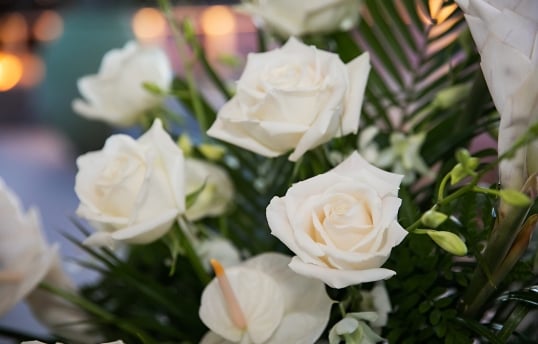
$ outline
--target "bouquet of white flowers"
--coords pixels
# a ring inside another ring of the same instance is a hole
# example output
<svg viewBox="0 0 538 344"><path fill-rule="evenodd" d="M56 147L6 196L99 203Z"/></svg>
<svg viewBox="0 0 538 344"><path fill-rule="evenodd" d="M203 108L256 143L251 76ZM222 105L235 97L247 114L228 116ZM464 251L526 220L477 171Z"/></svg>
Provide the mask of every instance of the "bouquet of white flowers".
<svg viewBox="0 0 538 344"><path fill-rule="evenodd" d="M144 132L139 138L117 133L107 139L102 149L78 157L75 190L80 202L73 230L64 235L90 256L78 264L101 275L93 284L75 287L63 271L58 247L44 242L36 210L25 213L10 188L0 182L0 315L24 299L51 332L51 342L90 343L119 340L125 343L445 343L508 342L535 343L538 339L535 323L538 300L538 253L532 234L538 219L537 195L538 81L538 2L490 0L419 0L379 1L373 0L245 1L235 9L257 23L258 50L247 55L240 78L233 86L215 71L190 19L178 20L168 0L158 1L185 66L183 75L174 75L168 57L160 48L132 42L105 55L98 73L78 80L81 97L73 102L73 110L86 117L120 127L139 126ZM193 67L199 66L225 101L218 107L198 85ZM481 137L498 137L498 149L477 144ZM198 131L187 130L181 119L187 115L197 120ZM165 98L177 102L184 113L176 114L164 104ZM31 335L0 330L0 334L31 340Z"/></svg>

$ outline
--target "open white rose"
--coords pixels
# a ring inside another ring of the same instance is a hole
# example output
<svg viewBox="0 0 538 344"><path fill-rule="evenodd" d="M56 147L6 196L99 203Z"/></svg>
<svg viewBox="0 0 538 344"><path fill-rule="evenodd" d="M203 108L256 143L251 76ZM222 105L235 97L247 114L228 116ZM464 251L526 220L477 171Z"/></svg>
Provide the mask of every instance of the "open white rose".
<svg viewBox="0 0 538 344"><path fill-rule="evenodd" d="M348 30L356 24L359 18L359 10L360 0L296 0L292 1L280 0L244 0L242 8L247 12L262 19L264 23L269 29L283 36L298 36L306 34L321 33L328 33L340 30Z"/></svg>
<svg viewBox="0 0 538 344"><path fill-rule="evenodd" d="M327 296L323 283L296 274L288 268L289 257L275 253L265 253L248 260L237 266L226 269L226 275L232 290L237 298L238 305L244 315L245 327L239 329L230 315L230 307L216 278L206 287L202 295L199 313L201 320L212 330L201 340L202 344L223 343L239 343L278 344L285 343L308 344L314 343L323 332L329 319L332 300Z"/></svg>
<svg viewBox="0 0 538 344"><path fill-rule="evenodd" d="M274 197L267 208L267 219L273 235L280 239L292 251L297 255L290 264L290 268L300 274L317 278L334 288L341 288L355 284L386 279L394 275L395 271L380 268L388 258L393 247L397 245L403 240L407 233L397 222L397 216L401 201L397 196L398 189L403 176L381 170L371 165L356 152L332 170L292 185L284 197Z"/></svg>
<svg viewBox="0 0 538 344"><path fill-rule="evenodd" d="M151 128L137 140L122 134L114 135L108 138L102 150L84 154L77 159L78 172L76 176L75 191L80 201L77 213L80 217L88 220L100 230L89 237L85 243L90 245L111 246L116 240L132 243L148 243L159 238L167 232L177 217L185 211L184 174L184 161L183 154L164 129L160 120L155 120Z"/></svg>
<svg viewBox="0 0 538 344"><path fill-rule="evenodd" d="M267 52L249 54L245 69L238 83L236 95L220 109L216 120L208 131L208 135L236 145L268 157L274 157L293 150L289 160L296 161L307 151L336 137L357 132L364 91L370 67L368 54L363 54L345 65L337 55L308 46L291 37L282 48Z"/></svg>
<svg viewBox="0 0 538 344"><path fill-rule="evenodd" d="M73 110L86 118L101 120L117 126L127 126L135 124L144 112L159 105L163 101L163 97L152 94L143 87L143 83L148 82L153 84L164 90L168 89L173 78L173 72L165 52L156 47L142 46L135 42L129 42L121 49L114 49L104 55L98 74L85 76L78 80L78 90L85 99L77 99L73 101Z"/></svg>
<svg viewBox="0 0 538 344"><path fill-rule="evenodd" d="M197 196L195 201L186 211L186 216L189 220L194 221L209 216L216 216L220 215L226 211L233 196L233 185L228 175L224 169L217 165L202 160L191 158L185 158L186 192L187 195L192 193L198 191L200 187L205 186Z"/></svg>
<svg viewBox="0 0 538 344"><path fill-rule="evenodd" d="M20 202L14 193L5 185L4 181L0 178L0 316L8 311L16 304L21 301L38 286L49 270L57 251L57 246L49 247L46 243L42 233L40 221L37 210L33 208L26 213L23 212Z"/></svg>
<svg viewBox="0 0 538 344"><path fill-rule="evenodd" d="M456 0L465 13L465 17L481 57L481 67L487 84L495 105L501 116L498 145L499 155L512 146L516 139L526 131L530 125L538 120L538 1L534 0L511 1L491 0ZM513 159L501 161L500 168L501 185L505 188L520 189L528 177L538 171L538 144L534 143L527 149L520 149Z"/></svg>

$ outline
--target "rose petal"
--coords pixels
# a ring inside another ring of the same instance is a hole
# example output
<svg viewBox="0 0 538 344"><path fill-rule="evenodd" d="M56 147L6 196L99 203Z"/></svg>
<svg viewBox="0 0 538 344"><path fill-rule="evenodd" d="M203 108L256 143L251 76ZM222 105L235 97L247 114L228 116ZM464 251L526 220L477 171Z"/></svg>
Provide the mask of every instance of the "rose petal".
<svg viewBox="0 0 538 344"><path fill-rule="evenodd" d="M379 268L360 270L340 270L324 267L317 266L312 264L306 264L296 257L293 257L289 267L296 272L302 275L312 277L321 280L328 285L334 288L340 289L352 285L376 281L387 279L395 275L395 272L389 269Z"/></svg>

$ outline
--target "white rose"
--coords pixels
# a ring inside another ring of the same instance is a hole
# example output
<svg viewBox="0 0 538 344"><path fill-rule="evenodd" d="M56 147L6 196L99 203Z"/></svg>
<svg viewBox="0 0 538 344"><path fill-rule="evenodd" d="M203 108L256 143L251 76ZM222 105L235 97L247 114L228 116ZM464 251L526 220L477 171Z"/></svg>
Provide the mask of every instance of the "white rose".
<svg viewBox="0 0 538 344"><path fill-rule="evenodd" d="M346 65L339 59L338 55L307 46L291 37L283 47L269 52L249 54L245 69L238 83L236 95L220 109L216 120L208 131L208 135L239 146L268 157L275 157L294 149L289 159L295 162L307 151L336 137L357 132L364 91L370 67L368 54L363 54Z"/></svg>
<svg viewBox="0 0 538 344"><path fill-rule="evenodd" d="M85 343L89 344L99 342L102 337L91 332L96 330L87 322L91 319L84 311L63 298L52 293L46 290L36 289L27 296L26 301L35 317L55 334L63 338L79 343ZM73 293L77 293L77 289L69 277L64 271L61 265L60 257L56 253L51 267L42 281L47 284L65 291Z"/></svg>
<svg viewBox="0 0 538 344"><path fill-rule="evenodd" d="M408 233L397 223L397 216L401 201L397 196L398 189L403 176L381 170L371 165L355 151L351 156L330 171L292 185L284 197L274 197L267 208L267 219L273 235L280 239L292 251L297 255L290 264L290 268L300 274L320 279L333 288L341 288L355 284L386 279L394 275L395 271L380 268L388 258L392 248L400 243Z"/></svg>
<svg viewBox="0 0 538 344"><path fill-rule="evenodd" d="M133 243L148 243L159 238L167 232L177 217L185 211L184 176L184 159L181 151L162 127L160 120L155 120L151 129L137 140L125 135L114 135L108 138L102 150L88 153L79 157L76 162L79 170L76 176L75 191L80 201L77 214L95 225L100 231L90 236L85 242L90 245L111 246L115 240Z"/></svg>
<svg viewBox="0 0 538 344"><path fill-rule="evenodd" d="M226 269L225 273L232 291L236 295L238 306L244 315L246 326L238 329L230 315L230 306L216 277L203 291L199 312L200 318L211 331L201 340L202 344L223 343L244 343L275 344L288 343L307 344L314 343L323 332L328 322L333 301L327 296L323 283L296 274L288 268L289 257L275 253L265 253L250 259L237 266Z"/></svg>
<svg viewBox="0 0 538 344"><path fill-rule="evenodd" d="M244 0L242 8L247 12L260 18L270 29L283 36L297 36L306 34L321 33L328 33L339 30L350 30L358 21L360 0L296 0L292 1L280 0Z"/></svg>
<svg viewBox="0 0 538 344"><path fill-rule="evenodd" d="M0 178L0 316L8 311L16 304L21 301L38 286L49 270L57 253L57 246L49 247L46 243L42 233L40 220L37 210L33 208L24 214L19 200L16 196L5 184Z"/></svg>
<svg viewBox="0 0 538 344"><path fill-rule="evenodd" d="M512 146L516 139L526 131L530 125L538 120L538 2L534 0L512 1L486 0L456 0L463 10L474 40L481 56L481 67L487 84L495 105L501 116L498 145L499 155ZM534 143L527 149L520 149L513 159L502 161L500 165L500 178L504 188L520 189L528 177L538 171L538 143Z"/></svg>
<svg viewBox="0 0 538 344"><path fill-rule="evenodd" d="M185 158L186 192L187 195L197 191L200 187L205 186L197 196L194 203L186 210L186 216L189 220L194 221L207 216L216 216L220 215L226 211L233 196L233 185L228 175L224 169L217 165L202 160L191 158Z"/></svg>
<svg viewBox="0 0 538 344"><path fill-rule="evenodd" d="M173 78L173 72L165 52L156 47L141 46L135 42L129 42L121 49L115 49L108 52L103 58L98 74L85 76L78 80L78 90L85 99L77 99L73 101L73 110L86 118L102 120L116 126L127 126L135 124L144 112L159 105L164 98L153 94L143 88L143 83L148 82L153 84L164 90L168 89Z"/></svg>

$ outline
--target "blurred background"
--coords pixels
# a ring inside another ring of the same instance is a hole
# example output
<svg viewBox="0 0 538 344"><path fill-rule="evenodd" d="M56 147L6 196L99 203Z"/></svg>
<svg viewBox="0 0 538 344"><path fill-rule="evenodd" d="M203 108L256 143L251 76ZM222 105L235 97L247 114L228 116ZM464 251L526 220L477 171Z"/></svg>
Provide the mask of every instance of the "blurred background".
<svg viewBox="0 0 538 344"><path fill-rule="evenodd" d="M78 78L84 75L97 73L103 55L109 50L122 47L127 41L135 39L145 44L159 45L166 50L177 74L182 74L182 62L164 18L153 1L131 0L0 0L0 177L20 197L25 209L34 206L39 208L48 241L60 243L65 266L77 283L85 283L95 277L69 261L69 257L81 256L81 252L63 238L61 232L76 230L68 218L74 215L78 202L73 189L76 171L75 158L82 153L101 148L105 140L115 130L102 123L89 121L73 113L70 103L79 96L76 84ZM230 82L238 77L246 53L255 50L256 41L254 25L249 18L233 11L234 1L192 1L188 2L174 2L174 13L178 19L188 17L194 22L198 35L208 53L210 61ZM47 333L33 318L23 303L0 318L0 327L28 331L42 336ZM235 68L219 64L219 57L230 54L239 58L240 65ZM221 101L201 76L199 84L204 87L210 100L217 106ZM169 107L180 106L171 101ZM0 337L0 343L8 343Z"/></svg>

